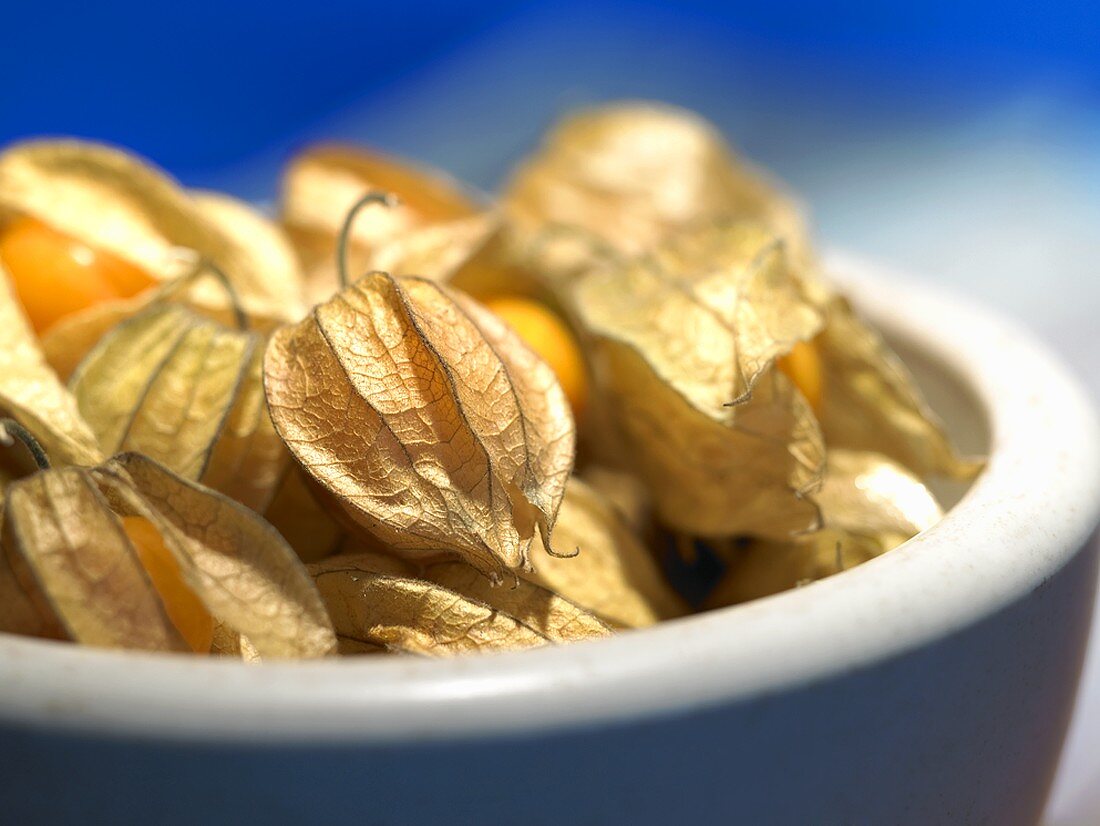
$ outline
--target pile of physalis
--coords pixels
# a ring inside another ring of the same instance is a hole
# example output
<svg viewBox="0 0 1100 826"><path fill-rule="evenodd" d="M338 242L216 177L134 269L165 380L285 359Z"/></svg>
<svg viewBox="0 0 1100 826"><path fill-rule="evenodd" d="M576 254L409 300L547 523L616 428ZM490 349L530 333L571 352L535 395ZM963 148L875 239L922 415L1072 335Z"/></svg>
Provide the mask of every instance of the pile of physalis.
<svg viewBox="0 0 1100 826"><path fill-rule="evenodd" d="M686 112L633 104L585 112L565 120L517 170L497 202L429 171L358 148L314 147L293 160L284 176L280 223L225 195L184 190L155 167L116 149L74 141L31 141L0 152L0 489L3 497L0 630L106 647L198 652L248 660L384 652L432 655L533 647L591 638L785 590L867 561L930 526L942 513L925 482L931 476L970 478L981 465L957 456L902 365L877 334L819 276L798 211L787 196L739 160L709 126Z"/></svg>

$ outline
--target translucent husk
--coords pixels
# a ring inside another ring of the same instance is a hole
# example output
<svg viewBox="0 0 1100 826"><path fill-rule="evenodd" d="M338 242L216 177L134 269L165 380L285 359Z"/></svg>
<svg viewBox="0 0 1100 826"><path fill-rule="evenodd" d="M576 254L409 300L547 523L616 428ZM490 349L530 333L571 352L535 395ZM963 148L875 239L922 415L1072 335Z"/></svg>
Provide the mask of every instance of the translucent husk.
<svg viewBox="0 0 1100 826"><path fill-rule="evenodd" d="M819 515L810 496L819 482L824 462L824 443L811 407L796 385L773 364L800 342L812 340L822 320L783 244L757 224L731 224L709 227L680 237L641 259L592 271L579 281L573 293L574 307L588 336L598 392L597 406L604 429L619 438L597 438L612 449L600 457L607 463L623 463L645 482L660 520L675 531L698 536L717 537L748 534L778 538L817 527Z"/></svg>
<svg viewBox="0 0 1100 826"><path fill-rule="evenodd" d="M156 530L185 584L223 628L218 646L228 646L225 629L245 637L258 656L269 658L324 656L336 647L322 603L299 560L278 534L257 515L217 493L187 481L145 457L125 453L97 467L46 469L13 483L7 491L2 545L10 573L0 589L24 594L42 624L37 630L99 647L178 651L191 650L169 618L168 611L121 520L128 517L145 520ZM6 627L2 630L29 632L27 627Z"/></svg>
<svg viewBox="0 0 1100 826"><path fill-rule="evenodd" d="M351 284L297 325L274 334L265 358L265 387L273 422L292 454L351 522L395 551L411 557L458 556L495 576L504 568L523 568L536 531L548 538L573 460L573 426L568 404L551 371L502 322L462 294L428 280L373 273Z"/></svg>
<svg viewBox="0 0 1100 826"><path fill-rule="evenodd" d="M706 607L718 607L758 598L810 583L854 567L891 550L937 522L943 514L932 493L909 470L885 456L876 453L834 449L829 452L828 468L818 499L823 515L823 527L819 531L783 542L757 541L732 554L725 577L707 600Z"/></svg>
<svg viewBox="0 0 1100 826"><path fill-rule="evenodd" d="M249 329L231 328L174 300L175 296L168 293L104 335L75 371L71 385L82 415L106 453L138 451L168 466L175 472L222 492L259 513L270 515L305 560L316 559L332 550L341 531L310 494L268 414L262 371L264 337ZM243 317L236 318L238 325L248 324Z"/></svg>
<svg viewBox="0 0 1100 826"><path fill-rule="evenodd" d="M0 225L17 216L30 216L63 233L135 265L156 284L170 281L187 272L198 258L211 261L227 274L246 312L256 318L292 320L304 313L302 272L296 254L278 228L250 206L225 196L206 193L189 194L160 170L136 156L111 147L75 140L34 140L12 145L0 153ZM104 331L146 306L155 287L134 297L103 302L63 318L43 334L47 355L61 374L66 376ZM216 310L226 307L225 292L209 284L197 284L192 299L201 306Z"/></svg>
<svg viewBox="0 0 1100 826"><path fill-rule="evenodd" d="M680 233L713 223L732 220L753 220L785 240L797 258L809 258L808 236L800 208L789 194L735 154L714 127L695 114L667 105L641 102L613 104L576 113L563 120L548 134L539 150L521 164L504 190L503 203L517 249L537 249L551 233L574 228L628 257L638 255ZM598 245L589 245L589 252L596 252Z"/></svg>
<svg viewBox="0 0 1100 826"><path fill-rule="evenodd" d="M310 303L326 302L340 287L340 277L333 253L348 211L367 193L377 191L391 194L397 200L392 209L373 212L356 223L348 245L347 264L351 272L360 273L379 266L370 259L389 242L426 227L467 218L480 211L480 206L470 192L444 173L416 165L368 149L335 145L311 146L297 155L286 168L281 184L281 217L306 267ZM428 275L424 272L396 269L394 273Z"/></svg>
<svg viewBox="0 0 1100 826"><path fill-rule="evenodd" d="M553 538L559 555L548 554L540 545L533 549L531 579L556 594L592 612L614 626L622 628L642 627L688 613L688 607L666 581L650 551L609 502L575 476L570 480L558 517Z"/></svg>

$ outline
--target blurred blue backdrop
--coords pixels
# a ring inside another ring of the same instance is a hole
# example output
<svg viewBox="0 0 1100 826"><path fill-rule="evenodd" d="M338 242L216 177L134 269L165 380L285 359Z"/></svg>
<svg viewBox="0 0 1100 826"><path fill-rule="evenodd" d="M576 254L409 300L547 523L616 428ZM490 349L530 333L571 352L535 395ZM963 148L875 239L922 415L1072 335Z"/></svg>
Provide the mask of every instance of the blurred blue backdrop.
<svg viewBox="0 0 1100 826"><path fill-rule="evenodd" d="M1100 392L1096 318L1100 311L1100 5L1093 0L1033 3L1016 0L749 3L568 0L370 3L275 0L195 0L175 4L112 0L89 3L6 3L0 33L0 143L41 133L77 135L124 144L155 160L190 185L220 187L264 202L274 197L279 166L303 142L327 136L358 140L435 163L481 187L494 187L553 119L576 105L623 97L659 98L698 110L721 126L741 149L788 180L808 201L824 242L843 245L949 284L1015 314L1051 341ZM1094 653L1050 818L1051 823L1100 823L1100 651Z"/></svg>
<svg viewBox="0 0 1100 826"><path fill-rule="evenodd" d="M985 105L1009 95L1052 89L1096 103L1100 92L1100 5L1088 1L1036 4L1013 0L935 0L925 3L863 2L726 3L714 2L518 2L514 0L385 3L192 0L185 4L103 0L96 3L6 3L0 38L0 67L5 87L0 108L0 140L38 133L71 133L124 143L152 157L186 179L202 181L266 148L292 138L314 121L428 66L472 40L515 33L545 38L549 29L564 37L558 49L543 52L537 69L544 85L567 79L597 97L607 94L685 96L697 101L722 90L722 72L730 72L726 103L729 109L784 105L773 94L814 102L814 108L868 106L868 113L941 115L947 110ZM606 67L578 84L576 63ZM493 85L525 81L521 73L491 78ZM476 91L489 98L498 92L490 86ZM533 69L534 60L521 60L521 69ZM704 90L698 80L720 85Z"/></svg>

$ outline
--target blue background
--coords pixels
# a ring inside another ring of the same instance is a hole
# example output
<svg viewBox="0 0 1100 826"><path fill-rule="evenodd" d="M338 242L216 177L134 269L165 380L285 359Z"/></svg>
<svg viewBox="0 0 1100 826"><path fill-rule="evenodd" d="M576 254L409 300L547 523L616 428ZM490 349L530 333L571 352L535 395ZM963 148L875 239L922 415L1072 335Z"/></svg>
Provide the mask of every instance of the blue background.
<svg viewBox="0 0 1100 826"><path fill-rule="evenodd" d="M599 51L621 52L624 40L637 46L636 57L592 80L593 94L669 95L669 81L661 73L692 59L676 48L687 31L738 71L733 83L756 104L774 89L827 106L841 104L881 115L918 114L935 117L1040 86L1096 104L1100 91L1100 3L966 0L917 3L862 2L723 3L689 0L681 3L529 2L506 0L382 3L193 0L176 4L105 0L95 3L4 3L4 22L0 30L0 141L37 133L70 133L124 143L151 157L189 181L205 183L264 148L285 146L324 116L389 87L478 37L524 33L533 22L566 35L561 49L537 69L544 78L569 77L571 63L599 61ZM690 80L674 91L691 95Z"/></svg>

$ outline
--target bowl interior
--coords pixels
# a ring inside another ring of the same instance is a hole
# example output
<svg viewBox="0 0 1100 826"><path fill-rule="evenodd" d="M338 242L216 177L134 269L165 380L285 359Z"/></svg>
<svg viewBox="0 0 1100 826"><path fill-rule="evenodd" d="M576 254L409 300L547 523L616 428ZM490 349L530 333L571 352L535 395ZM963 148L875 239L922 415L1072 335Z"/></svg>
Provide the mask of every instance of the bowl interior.
<svg viewBox="0 0 1100 826"><path fill-rule="evenodd" d="M989 466L969 490L942 484L937 491L952 509L942 521L898 549L848 571L790 592L600 640L528 651L440 660L370 657L252 666L227 659L98 650L0 634L0 718L50 728L69 728L143 736L255 741L287 738L308 741L462 737L628 718L781 690L882 660L974 622L1032 590L1066 562L1095 525L1100 497L1100 441L1090 401L1057 361L1020 328L950 294L893 276L856 259L835 255L832 262L845 289L895 344L964 451L991 452Z"/></svg>

